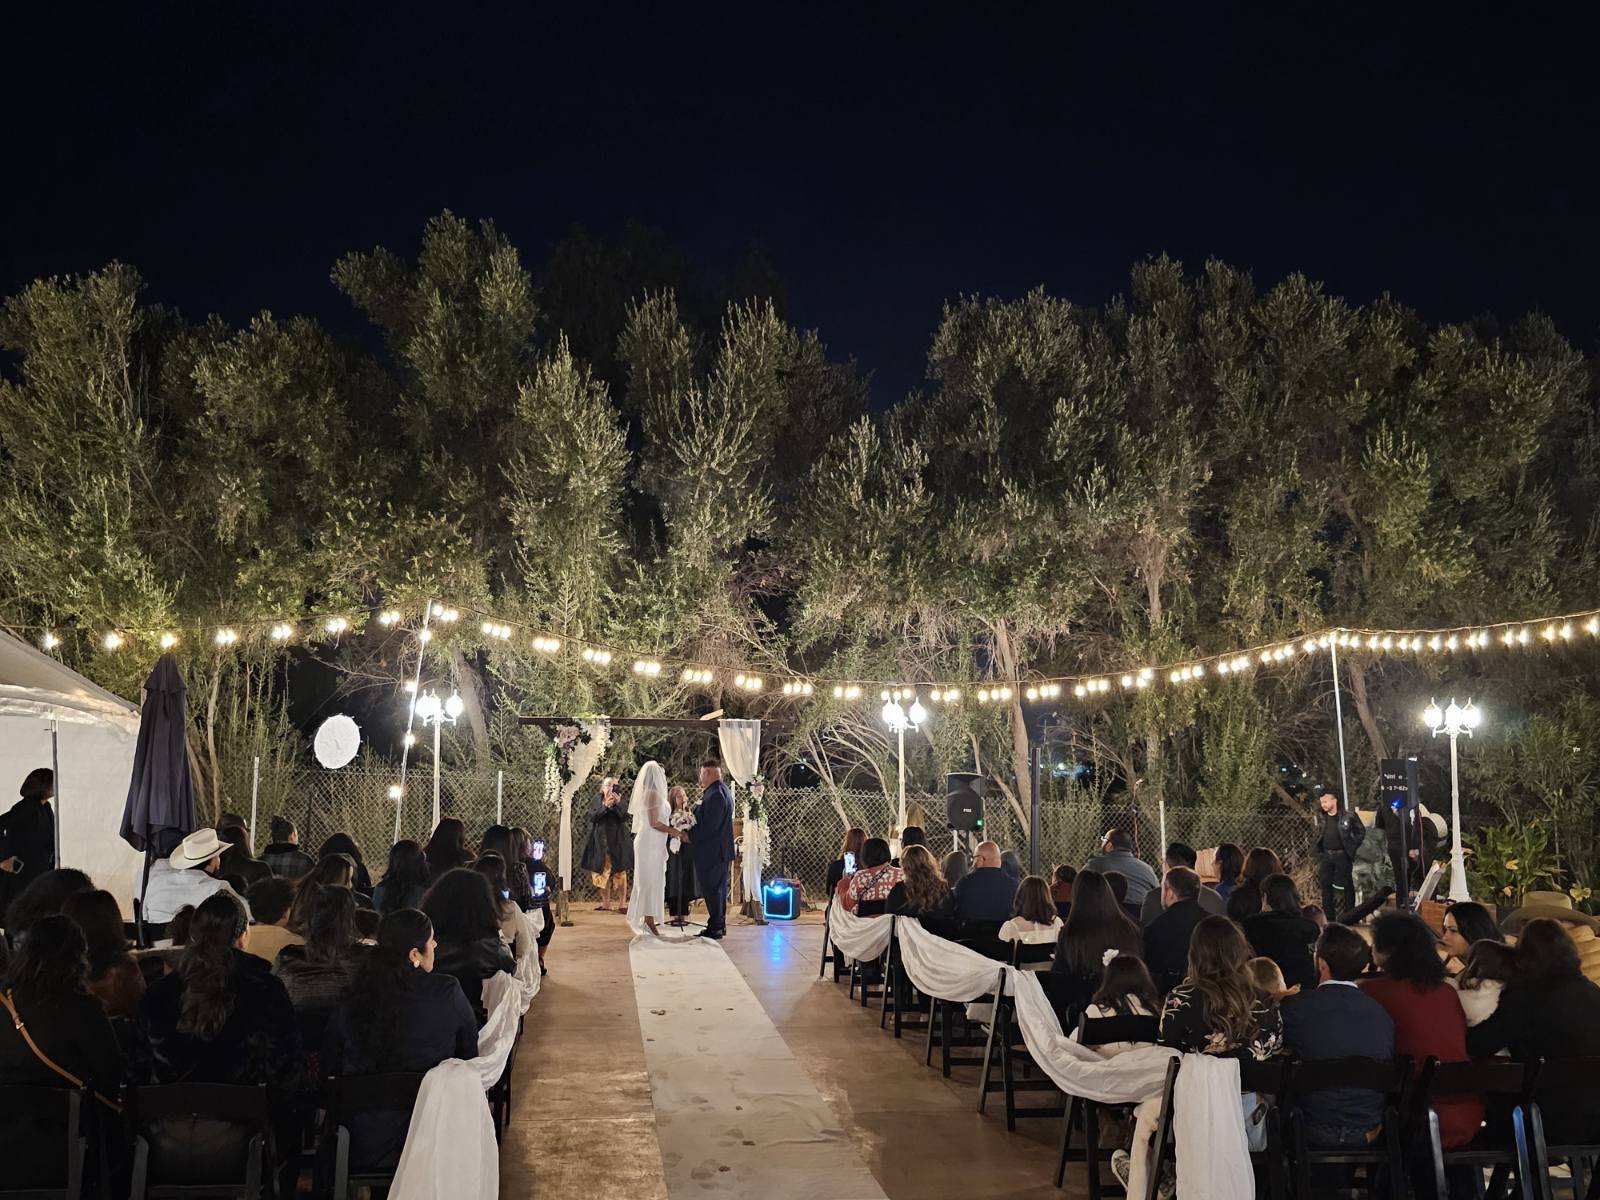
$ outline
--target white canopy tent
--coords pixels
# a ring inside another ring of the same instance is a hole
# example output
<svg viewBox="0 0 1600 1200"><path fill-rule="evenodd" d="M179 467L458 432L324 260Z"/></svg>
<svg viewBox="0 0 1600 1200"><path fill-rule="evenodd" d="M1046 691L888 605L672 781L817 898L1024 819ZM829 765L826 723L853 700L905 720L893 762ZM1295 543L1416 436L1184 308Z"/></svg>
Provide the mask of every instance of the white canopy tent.
<svg viewBox="0 0 1600 1200"><path fill-rule="evenodd" d="M59 865L84 870L98 886L112 892L130 917L133 881L142 857L117 835L129 787L139 724L139 709L23 641L0 630L0 812L18 798L22 781L31 769L52 766L52 723L56 733L56 815L61 848Z"/></svg>

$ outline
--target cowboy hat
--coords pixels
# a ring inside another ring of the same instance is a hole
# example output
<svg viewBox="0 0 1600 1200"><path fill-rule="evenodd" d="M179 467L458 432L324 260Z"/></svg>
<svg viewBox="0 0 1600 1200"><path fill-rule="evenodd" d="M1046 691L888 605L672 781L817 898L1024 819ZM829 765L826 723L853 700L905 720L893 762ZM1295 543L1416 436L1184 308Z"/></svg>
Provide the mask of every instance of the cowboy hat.
<svg viewBox="0 0 1600 1200"><path fill-rule="evenodd" d="M1600 931L1600 919L1575 909L1571 896L1561 892L1535 890L1524 893L1522 906L1507 916L1501 924L1505 931L1514 933L1529 921L1541 918L1552 919L1564 924L1584 926L1591 930Z"/></svg>
<svg viewBox="0 0 1600 1200"><path fill-rule="evenodd" d="M220 839L215 829L209 827L197 830L186 837L168 858L169 865L175 869L183 870L208 863L232 844Z"/></svg>

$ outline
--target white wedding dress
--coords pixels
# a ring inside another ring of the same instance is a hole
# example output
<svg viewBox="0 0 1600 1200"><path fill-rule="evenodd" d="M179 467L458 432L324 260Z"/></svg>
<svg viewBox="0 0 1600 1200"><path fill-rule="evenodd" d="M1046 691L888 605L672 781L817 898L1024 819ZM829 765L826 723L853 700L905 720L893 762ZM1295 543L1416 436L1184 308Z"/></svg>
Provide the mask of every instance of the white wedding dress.
<svg viewBox="0 0 1600 1200"><path fill-rule="evenodd" d="M665 879L669 836L650 824L651 818L663 825L668 824L670 812L666 777L660 765L652 760L644 765L635 783L630 803L634 824L634 873L632 894L627 913L627 922L637 934L649 933L645 918L652 918L659 928L665 921Z"/></svg>

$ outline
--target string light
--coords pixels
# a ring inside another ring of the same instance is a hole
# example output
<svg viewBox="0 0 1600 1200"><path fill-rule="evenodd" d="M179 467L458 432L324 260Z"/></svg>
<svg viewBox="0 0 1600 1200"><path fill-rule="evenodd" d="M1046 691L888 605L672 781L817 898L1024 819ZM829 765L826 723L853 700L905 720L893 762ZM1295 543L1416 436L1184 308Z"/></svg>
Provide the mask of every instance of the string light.
<svg viewBox="0 0 1600 1200"><path fill-rule="evenodd" d="M42 648L47 652L56 649L60 644L60 638L53 632L48 631L42 635L40 640Z"/></svg>
<svg viewBox="0 0 1600 1200"><path fill-rule="evenodd" d="M388 798L393 801L398 801L403 798L404 790L399 784L391 784L388 789Z"/></svg>
<svg viewBox="0 0 1600 1200"><path fill-rule="evenodd" d="M594 647L585 647L581 653L584 660L602 667L609 665L613 656L610 651Z"/></svg>
<svg viewBox="0 0 1600 1200"><path fill-rule="evenodd" d="M294 637L294 627L286 623L278 623L270 631L270 637L276 642L286 642Z"/></svg>
<svg viewBox="0 0 1600 1200"><path fill-rule="evenodd" d="M171 632L167 632L162 634L159 640L159 647L164 651L173 649L177 645L179 640L176 634Z"/></svg>
<svg viewBox="0 0 1600 1200"><path fill-rule="evenodd" d="M330 636L337 637L349 630L350 624L348 620L341 616L335 616L327 620L324 624L324 629Z"/></svg>
<svg viewBox="0 0 1600 1200"><path fill-rule="evenodd" d="M417 631L417 636L419 643L425 645L431 642L433 635L433 631L427 628L423 628Z"/></svg>
<svg viewBox="0 0 1600 1200"><path fill-rule="evenodd" d="M387 609L380 612L377 616L377 620L380 625L387 628L395 625L401 620L401 613L397 610L391 609Z"/></svg>
<svg viewBox="0 0 1600 1200"><path fill-rule="evenodd" d="M563 645L559 639L540 635L533 638L531 644L533 649L537 652L545 654L551 654L558 653Z"/></svg>
<svg viewBox="0 0 1600 1200"><path fill-rule="evenodd" d="M120 649L124 644L124 640L121 634L115 631L111 631L104 635L102 642L103 649L114 652Z"/></svg>
<svg viewBox="0 0 1600 1200"><path fill-rule="evenodd" d="M634 674L646 677L654 677L660 674L662 667L660 662L652 660L638 660L633 663L632 669Z"/></svg>
<svg viewBox="0 0 1600 1200"><path fill-rule="evenodd" d="M213 640L218 647L227 647L236 644L240 637L234 629L225 628L217 630Z"/></svg>

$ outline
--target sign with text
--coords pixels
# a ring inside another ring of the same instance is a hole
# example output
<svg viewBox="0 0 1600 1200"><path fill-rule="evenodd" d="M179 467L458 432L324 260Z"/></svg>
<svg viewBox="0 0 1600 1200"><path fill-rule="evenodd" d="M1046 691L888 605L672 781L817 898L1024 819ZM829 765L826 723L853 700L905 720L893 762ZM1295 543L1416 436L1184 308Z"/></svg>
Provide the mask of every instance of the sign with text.
<svg viewBox="0 0 1600 1200"><path fill-rule="evenodd" d="M1417 759L1413 758L1385 759L1380 762L1379 783L1379 802L1392 809L1410 810L1415 808L1417 801Z"/></svg>

